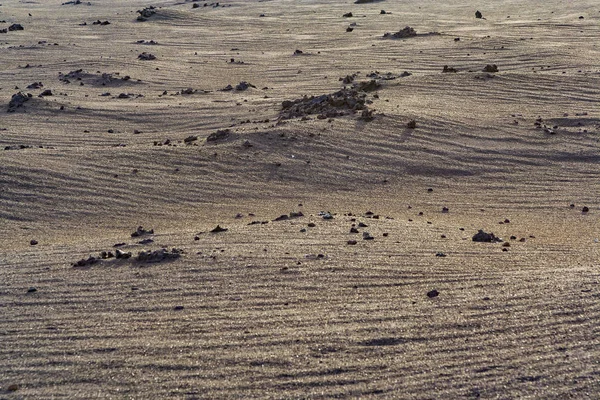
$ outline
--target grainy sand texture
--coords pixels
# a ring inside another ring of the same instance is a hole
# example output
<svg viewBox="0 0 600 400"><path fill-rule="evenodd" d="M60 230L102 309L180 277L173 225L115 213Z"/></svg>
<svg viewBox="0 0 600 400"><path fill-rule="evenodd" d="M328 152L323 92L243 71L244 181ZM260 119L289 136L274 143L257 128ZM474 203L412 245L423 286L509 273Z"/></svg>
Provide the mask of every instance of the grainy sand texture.
<svg viewBox="0 0 600 400"><path fill-rule="evenodd" d="M329 0L121 1L3 0L0 6L0 399L483 399L600 399L600 43L600 6L597 1L374 1Z"/></svg>

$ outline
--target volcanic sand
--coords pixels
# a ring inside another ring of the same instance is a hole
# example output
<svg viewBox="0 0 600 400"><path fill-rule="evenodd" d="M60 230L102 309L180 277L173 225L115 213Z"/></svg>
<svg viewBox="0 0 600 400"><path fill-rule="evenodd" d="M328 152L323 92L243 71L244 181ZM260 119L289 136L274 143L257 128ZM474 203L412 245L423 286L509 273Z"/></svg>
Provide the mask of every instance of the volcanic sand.
<svg viewBox="0 0 600 400"><path fill-rule="evenodd" d="M45 398L401 398L420 399L465 398L596 399L600 390L599 183L600 9L595 1L497 2L378 2L358 5L348 1L224 1L217 7L202 3L162 1L145 23L136 21L137 11L151 4L139 1L92 0L78 4L5 0L0 7L0 30L18 22L25 29L0 35L0 337L0 397L10 399ZM345 87L340 79L350 75L360 84L374 71L395 76L364 97L375 118L366 122L359 112L337 117L281 118L282 102L334 93ZM139 250L182 249L180 258L152 263L136 261ZM114 253L117 245L132 258L102 260L77 268L72 264L105 251ZM476 243L470 239L480 228L504 239L499 243ZM412 26L418 36L393 40L382 35ZM13 93L33 95L13 112L6 112ZM245 90L221 90L245 81L253 85ZM130 237L139 225L155 234ZM205 141L209 135L227 129L224 139ZM486 65L498 65L498 73L482 72ZM143 51L157 57L152 61L137 58ZM293 211L303 216L272 221ZM228 231L210 233L218 224ZM441 73L446 65L458 73ZM36 81L44 87L26 89ZM37 97L49 88L53 95ZM478 8L485 19L474 18Z"/></svg>

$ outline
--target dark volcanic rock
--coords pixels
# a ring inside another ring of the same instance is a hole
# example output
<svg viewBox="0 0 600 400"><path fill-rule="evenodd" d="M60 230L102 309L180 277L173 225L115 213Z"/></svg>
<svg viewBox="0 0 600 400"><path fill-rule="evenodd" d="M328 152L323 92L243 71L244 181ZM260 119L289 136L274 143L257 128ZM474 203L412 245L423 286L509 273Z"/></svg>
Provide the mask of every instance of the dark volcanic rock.
<svg viewBox="0 0 600 400"><path fill-rule="evenodd" d="M138 55L138 59L143 60L155 60L156 58L156 56L150 53L144 52L142 52L142 53Z"/></svg>
<svg viewBox="0 0 600 400"><path fill-rule="evenodd" d="M480 230L471 238L475 242L491 242L489 243L496 242L502 242L502 239L501 239L497 237L492 233L487 233L482 230Z"/></svg>
<svg viewBox="0 0 600 400"><path fill-rule="evenodd" d="M417 36L417 34L415 30L411 27L410 26L406 26L406 27L399 31L394 33L386 33L382 36L385 38L398 39L413 37Z"/></svg>
<svg viewBox="0 0 600 400"><path fill-rule="evenodd" d="M367 109L366 102L366 93L356 89L343 89L334 93L317 96L304 97L296 100L287 100L282 102L282 108L280 115L282 119L287 119L303 117L317 114L321 119L330 118L352 114Z"/></svg>
<svg viewBox="0 0 600 400"><path fill-rule="evenodd" d="M147 19L149 18L156 14L156 11L154 6L150 6L136 12L140 14L137 18L137 21L143 22L148 20Z"/></svg>
<svg viewBox="0 0 600 400"><path fill-rule="evenodd" d="M153 229L147 230L145 229L141 226L139 226L136 230L136 231L131 234L131 237L139 237L145 235L154 234L154 230Z"/></svg>
<svg viewBox="0 0 600 400"><path fill-rule="evenodd" d="M8 31L15 31L24 30L24 27L20 24L13 24L8 27Z"/></svg>
<svg viewBox="0 0 600 400"><path fill-rule="evenodd" d="M447 65L446 64L443 68L442 73L454 73L458 72L455 68L451 67L450 67Z"/></svg>
<svg viewBox="0 0 600 400"><path fill-rule="evenodd" d="M218 130L215 132L209 135L206 140L208 142L213 142L225 139L232 133L229 129L224 129L222 130Z"/></svg>
<svg viewBox="0 0 600 400"><path fill-rule="evenodd" d="M243 81L236 85L235 90L239 91L243 91L248 89L249 88L255 88L257 87L245 81Z"/></svg>
<svg viewBox="0 0 600 400"><path fill-rule="evenodd" d="M31 94L25 94L21 92L17 92L19 93L14 94L11 99L8 105L8 112L13 112L18 108L22 107L32 96Z"/></svg>
<svg viewBox="0 0 600 400"><path fill-rule="evenodd" d="M154 263L169 260L173 260L181 257L183 250L175 248L169 251L165 248L153 251L143 251L139 252L136 258L137 261Z"/></svg>
<svg viewBox="0 0 600 400"><path fill-rule="evenodd" d="M494 64L492 65L489 64L485 66L483 70L485 72L492 73L496 73L498 72L498 68L497 65Z"/></svg>

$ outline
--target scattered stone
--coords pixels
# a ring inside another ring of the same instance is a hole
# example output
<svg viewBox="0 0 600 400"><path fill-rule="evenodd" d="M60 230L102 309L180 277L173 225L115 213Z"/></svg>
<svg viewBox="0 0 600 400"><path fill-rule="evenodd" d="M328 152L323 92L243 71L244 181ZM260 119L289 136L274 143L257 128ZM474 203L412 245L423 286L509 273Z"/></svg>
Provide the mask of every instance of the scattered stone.
<svg viewBox="0 0 600 400"><path fill-rule="evenodd" d="M435 298L435 297L439 296L439 291L438 291L434 289L435 290L432 290L427 293L427 297L431 298Z"/></svg>
<svg viewBox="0 0 600 400"><path fill-rule="evenodd" d="M23 107L24 103L28 101L29 101L32 96L31 94L25 94L21 92L12 95L12 97L8 105L8 112L12 112L16 111L17 108Z"/></svg>
<svg viewBox="0 0 600 400"><path fill-rule="evenodd" d="M363 231L363 240L372 240L375 238L369 234L371 233L365 231L364 233Z"/></svg>
<svg viewBox="0 0 600 400"><path fill-rule="evenodd" d="M19 390L20 389L19 385L15 384L10 384L12 385L7 386L6 390L10 392L14 392Z"/></svg>
<svg viewBox="0 0 600 400"><path fill-rule="evenodd" d="M95 257L91 256L86 259L82 259L73 264L73 267L83 267L87 266L92 265L100 261L101 260Z"/></svg>
<svg viewBox="0 0 600 400"><path fill-rule="evenodd" d="M332 214L329 212L319 212L319 214L318 215L322 217L325 220L330 220L334 218Z"/></svg>
<svg viewBox="0 0 600 400"><path fill-rule="evenodd" d="M438 252L434 255L437 257L446 257L447 255L445 253L441 252Z"/></svg>
<svg viewBox="0 0 600 400"><path fill-rule="evenodd" d="M189 145L198 140L198 136L192 135L184 139L184 143Z"/></svg>
<svg viewBox="0 0 600 400"><path fill-rule="evenodd" d="M355 75L347 75L346 77L338 79L345 85L351 84L354 80L355 79Z"/></svg>
<svg viewBox="0 0 600 400"><path fill-rule="evenodd" d="M138 226L138 227L135 232L134 231L131 235L132 238L150 234L154 234L154 230L153 229L147 230L142 227L143 226Z"/></svg>
<svg viewBox="0 0 600 400"><path fill-rule="evenodd" d="M43 82L35 82L27 86L27 89L39 89L44 86L42 83Z"/></svg>
<svg viewBox="0 0 600 400"><path fill-rule="evenodd" d="M311 227L316 227L316 224L312 222L311 222L307 224L307 226L313 228Z"/></svg>
<svg viewBox="0 0 600 400"><path fill-rule="evenodd" d="M458 72L457 69L456 69L452 67L447 66L449 65L444 65L442 72L443 73L456 73Z"/></svg>
<svg viewBox="0 0 600 400"><path fill-rule="evenodd" d="M589 208L586 206L585 205L582 209L583 214L584 213L588 213L589 212Z"/></svg>
<svg viewBox="0 0 600 400"><path fill-rule="evenodd" d="M37 288L33 287L30 287L27 291L27 293L30 293L37 292Z"/></svg>
<svg viewBox="0 0 600 400"><path fill-rule="evenodd" d="M482 230L479 230L471 239L475 242L488 242L492 243L501 242L503 240L497 237L492 233L487 233Z"/></svg>
<svg viewBox="0 0 600 400"><path fill-rule="evenodd" d="M30 245L34 246L38 244L38 241L33 239L30 241Z"/></svg>
<svg viewBox="0 0 600 400"><path fill-rule="evenodd" d="M416 129L416 122L415 120L411 120L406 124L408 125L406 125L408 129Z"/></svg>
<svg viewBox="0 0 600 400"><path fill-rule="evenodd" d="M209 232L214 233L218 233L228 231L228 228L223 228L219 226L221 225L217 225L217 226Z"/></svg>
<svg viewBox="0 0 600 400"><path fill-rule="evenodd" d="M505 247L509 247L512 245L508 242L504 242L502 246Z"/></svg>
<svg viewBox="0 0 600 400"><path fill-rule="evenodd" d="M375 118L373 114L373 110L369 109L364 109L361 113L359 120L365 121L368 122L372 121Z"/></svg>
<svg viewBox="0 0 600 400"><path fill-rule="evenodd" d="M443 207L442 209L442 213L448 213L449 211L450 210L446 207Z"/></svg>
<svg viewBox="0 0 600 400"><path fill-rule="evenodd" d="M347 243L349 245L356 245L357 243L357 241L355 240L348 240Z"/></svg>
<svg viewBox="0 0 600 400"><path fill-rule="evenodd" d="M215 132L209 135L206 140L208 142L212 142L222 140L227 138L231 133L232 132L228 129L224 129L222 130L218 130Z"/></svg>
<svg viewBox="0 0 600 400"><path fill-rule="evenodd" d="M140 262L148 262L152 263L176 259L180 257L183 252L181 249L173 248L170 252L165 248L153 251L142 251L138 253L136 260Z"/></svg>
<svg viewBox="0 0 600 400"><path fill-rule="evenodd" d="M400 74L395 74L391 72L383 73L378 72L380 71L374 71L367 74L366 73L366 77L378 80L379 81L395 80L399 77L407 77L412 75L410 72L406 71Z"/></svg>
<svg viewBox="0 0 600 400"><path fill-rule="evenodd" d="M484 67L483 72L493 73L497 73L499 71L497 65L493 64L491 65L489 64Z"/></svg>
<svg viewBox="0 0 600 400"><path fill-rule="evenodd" d="M241 82L235 86L235 90L238 91L244 91L248 89L249 88L255 88L257 87L245 81L243 81Z"/></svg>
<svg viewBox="0 0 600 400"><path fill-rule="evenodd" d="M147 239L144 239L138 242L138 244L143 244L141 245L149 244L154 242L154 240L150 238L145 238Z"/></svg>
<svg viewBox="0 0 600 400"><path fill-rule="evenodd" d="M53 96L53 94L51 90L49 89L44 90L39 96L41 97L48 96Z"/></svg>
<svg viewBox="0 0 600 400"><path fill-rule="evenodd" d="M24 30L24 27L20 24L13 24L8 27L8 31L19 31Z"/></svg>
<svg viewBox="0 0 600 400"><path fill-rule="evenodd" d="M156 14L155 8L154 6L150 6L150 7L145 8L136 12L140 14L137 18L137 21L144 22L149 18Z"/></svg>
<svg viewBox="0 0 600 400"><path fill-rule="evenodd" d="M373 78L373 80L361 82L358 83L354 86L356 90L364 92L368 92L375 91L381 88L381 84L375 80Z"/></svg>
<svg viewBox="0 0 600 400"><path fill-rule="evenodd" d="M347 27L346 30L346 32L351 32L355 29L352 27Z"/></svg>
<svg viewBox="0 0 600 400"><path fill-rule="evenodd" d="M353 16L352 12L348 12L348 13L343 14L343 17L348 18L353 17Z"/></svg>
<svg viewBox="0 0 600 400"><path fill-rule="evenodd" d="M475 16L477 19L481 19L483 18L482 14L478 9L475 14Z"/></svg>
<svg viewBox="0 0 600 400"><path fill-rule="evenodd" d="M351 227L349 233L356 234L360 233L359 232L357 228L353 227Z"/></svg>
<svg viewBox="0 0 600 400"><path fill-rule="evenodd" d="M155 60L156 58L156 56L150 53L144 52L142 52L142 53L138 55L138 59L143 60Z"/></svg>
<svg viewBox="0 0 600 400"><path fill-rule="evenodd" d="M100 254L100 258L103 259L113 258L116 256L111 252L101 251Z"/></svg>
<svg viewBox="0 0 600 400"><path fill-rule="evenodd" d="M116 249L115 252L115 257L118 259L128 259L132 256L131 252L124 252L119 249Z"/></svg>
<svg viewBox="0 0 600 400"><path fill-rule="evenodd" d="M112 24L110 22L106 20L107 21L102 21L98 20L94 22L93 21L92 25L97 25L104 26Z"/></svg>
<svg viewBox="0 0 600 400"><path fill-rule="evenodd" d="M395 33L386 33L382 36L385 38L398 39L413 37L417 36L417 35L416 31L411 27L407 26L406 27L399 31Z"/></svg>
<svg viewBox="0 0 600 400"><path fill-rule="evenodd" d="M293 54L296 55L300 55L304 53L302 50L296 49Z"/></svg>

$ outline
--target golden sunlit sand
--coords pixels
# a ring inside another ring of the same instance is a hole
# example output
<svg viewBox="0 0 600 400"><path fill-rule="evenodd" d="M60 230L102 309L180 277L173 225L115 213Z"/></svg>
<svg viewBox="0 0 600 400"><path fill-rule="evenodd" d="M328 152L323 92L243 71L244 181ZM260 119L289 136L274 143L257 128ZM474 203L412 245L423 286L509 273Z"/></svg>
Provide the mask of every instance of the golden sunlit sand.
<svg viewBox="0 0 600 400"><path fill-rule="evenodd" d="M385 1L373 2L292 0L199 2L90 0L80 2L3 0L0 11L0 95L0 398L5 399L208 399L219 398L594 399L600 392L600 253L599 194L600 8L596 1L496 2ZM496 242L476 242L471 239L480 229L501 239Z"/></svg>

